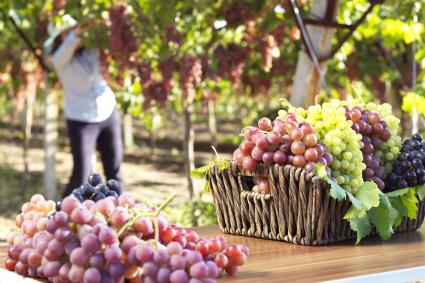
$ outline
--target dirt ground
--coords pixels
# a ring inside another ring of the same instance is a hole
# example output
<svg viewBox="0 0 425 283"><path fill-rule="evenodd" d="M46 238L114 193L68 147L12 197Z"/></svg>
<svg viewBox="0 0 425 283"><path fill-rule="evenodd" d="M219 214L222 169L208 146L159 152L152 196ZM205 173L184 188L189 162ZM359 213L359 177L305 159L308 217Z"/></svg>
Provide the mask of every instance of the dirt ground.
<svg viewBox="0 0 425 283"><path fill-rule="evenodd" d="M136 126L135 136L136 146L130 149L126 149L122 172L127 191L132 193L137 200L145 202L152 206L156 206L172 193L178 193L173 205L182 204L189 196L183 169L181 149L181 142L178 138L179 132L163 130L158 135L157 147L153 156L149 144L149 134ZM0 166L6 166L12 170L18 179L24 170L23 153L18 131L10 127L10 123L2 121L3 127L0 127ZM30 160L29 165L31 192L43 190L42 183L44 164L42 141L42 130L41 125L35 125L28 155ZM58 149L56 156L57 190L57 199L67 182L72 169L72 159L64 129L61 127ZM197 166L205 164L212 160L214 156L210 148L210 138L203 124L196 126L196 150L195 154ZM8 215L0 215L0 240L5 238L5 234L13 224L13 211ZM231 145L222 145L218 149L228 153L221 153L222 157L230 157ZM194 180L194 186L197 191L203 191L203 180ZM93 171L102 172L102 167L98 157ZM232 131L233 126L228 126L227 133ZM224 132L226 125L221 125ZM205 200L210 200L208 195ZM8 188L17 190L20 188Z"/></svg>

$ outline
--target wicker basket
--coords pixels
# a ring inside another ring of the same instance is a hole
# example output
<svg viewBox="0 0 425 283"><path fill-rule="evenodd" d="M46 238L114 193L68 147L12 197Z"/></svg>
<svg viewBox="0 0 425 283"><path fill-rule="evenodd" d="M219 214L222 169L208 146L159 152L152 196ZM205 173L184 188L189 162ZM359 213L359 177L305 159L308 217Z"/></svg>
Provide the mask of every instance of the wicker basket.
<svg viewBox="0 0 425 283"><path fill-rule="evenodd" d="M282 166L277 165L269 166L260 165L255 171L245 171L233 162L230 167L220 172L216 165L210 170L210 183L215 205L219 226L224 233L269 239L305 245L323 245L355 239L357 235L350 228L349 223L342 218L351 204L347 201L337 201L331 198L328 193L329 189L328 184L315 175L304 170L290 165ZM425 216L425 201L421 201L419 205L417 220L404 218L400 226L396 229L396 233L417 230L421 225ZM271 187L271 194L254 193L249 190L247 184L249 177L264 177L269 178Z"/></svg>

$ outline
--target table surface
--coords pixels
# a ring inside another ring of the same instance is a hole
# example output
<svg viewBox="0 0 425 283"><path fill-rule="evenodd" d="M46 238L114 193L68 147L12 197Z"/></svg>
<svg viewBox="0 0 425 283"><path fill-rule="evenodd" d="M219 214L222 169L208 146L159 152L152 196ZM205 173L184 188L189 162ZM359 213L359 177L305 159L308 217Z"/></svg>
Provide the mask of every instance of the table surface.
<svg viewBox="0 0 425 283"><path fill-rule="evenodd" d="M235 277L220 279L221 283L242 282L313 282L331 280L408 268L425 266L425 225L419 231L394 235L391 240L383 242L376 238L362 241L361 245L356 245L352 242L347 242L335 245L317 247L296 245L282 242L230 235L224 235L231 243L239 243L249 245L250 253L247 264L241 268ZM194 229L203 237L210 238L221 233L216 225L209 227L201 227ZM0 267L4 268L4 261L7 255L7 248L5 243L0 243Z"/></svg>

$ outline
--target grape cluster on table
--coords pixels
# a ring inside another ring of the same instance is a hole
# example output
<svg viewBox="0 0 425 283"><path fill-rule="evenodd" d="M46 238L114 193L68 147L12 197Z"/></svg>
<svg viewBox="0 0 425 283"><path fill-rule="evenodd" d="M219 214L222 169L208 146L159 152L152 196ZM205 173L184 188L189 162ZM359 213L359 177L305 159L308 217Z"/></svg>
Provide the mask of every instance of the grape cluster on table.
<svg viewBox="0 0 425 283"><path fill-rule="evenodd" d="M95 202L108 197L112 197L117 199L121 193L121 188L120 184L117 180L113 179L108 180L104 185L101 175L97 173L94 173L89 176L88 181L78 188L77 188L72 191L72 195L81 202L83 202L86 200L92 200ZM61 200L56 205L56 209L57 211L61 210Z"/></svg>
<svg viewBox="0 0 425 283"><path fill-rule="evenodd" d="M128 281L134 283L144 282L175 283L217 282L217 278L224 273L232 275L246 262L249 251L247 246L235 244L229 244L222 235L208 240L201 238L195 231L186 229L174 224L170 224L165 216L141 203L137 203L129 193L123 193L117 198L110 196L96 202L89 199L82 202L73 195L66 197L62 202L60 211L55 211L55 202L45 200L42 195L35 195L22 206L22 211L15 220L20 232L11 232L6 239L9 245L8 258L5 265L8 270L16 272L20 275L46 279L54 283L78 282L87 283L111 283ZM94 183L91 177L89 183Z"/></svg>
<svg viewBox="0 0 425 283"><path fill-rule="evenodd" d="M273 122L269 119L264 117L258 121L258 128L252 127L248 127L244 129L243 134L245 139L233 153L233 160L247 170L255 170L260 162L267 165L274 164L280 164L278 165L289 164L303 168L311 172L313 171L317 163L321 163L326 166L330 166L334 160L321 143L318 143L317 138L310 123L304 122L299 123L296 114L290 113L284 118L277 117Z"/></svg>
<svg viewBox="0 0 425 283"><path fill-rule="evenodd" d="M349 106L345 106L346 114L346 119L353 121L352 129L357 133L362 134L362 141L363 145L362 149L363 157L363 161L366 165L366 169L364 169L362 173L364 181L371 181L375 182L380 190L384 190L385 186L384 180L386 176L385 171L380 159L376 154L376 149L383 143L388 141L391 136L391 131L387 126L386 121L382 120L378 112L366 109L362 109L358 106L351 108Z"/></svg>
<svg viewBox="0 0 425 283"><path fill-rule="evenodd" d="M386 191L392 191L407 187L412 187L425 184L425 141L422 141L422 138L420 134L414 134L411 139L404 140L399 156L393 165L393 171L389 173L386 179Z"/></svg>

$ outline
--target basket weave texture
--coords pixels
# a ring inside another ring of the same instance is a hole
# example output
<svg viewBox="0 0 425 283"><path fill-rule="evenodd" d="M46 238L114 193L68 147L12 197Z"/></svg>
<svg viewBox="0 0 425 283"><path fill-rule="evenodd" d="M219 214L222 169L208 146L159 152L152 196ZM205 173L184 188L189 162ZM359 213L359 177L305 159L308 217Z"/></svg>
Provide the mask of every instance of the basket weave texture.
<svg viewBox="0 0 425 283"><path fill-rule="evenodd" d="M210 170L210 184L220 228L224 233L269 239L305 245L324 245L356 239L356 233L350 229L349 222L342 218L350 206L349 201L337 201L329 196L329 185L317 176L302 169L289 165L282 166L278 165L267 166L260 164L255 171L246 171L233 162L230 167L221 171L215 164ZM425 200L418 203L418 214L416 220L403 218L401 225L395 229L395 233L414 231L420 228L425 216ZM248 177L264 177L270 180L271 194L257 193L250 191L246 184Z"/></svg>

